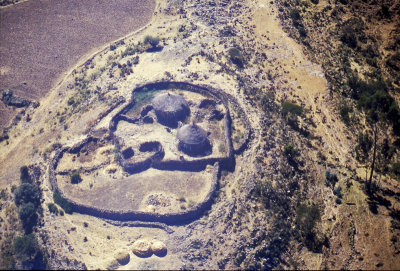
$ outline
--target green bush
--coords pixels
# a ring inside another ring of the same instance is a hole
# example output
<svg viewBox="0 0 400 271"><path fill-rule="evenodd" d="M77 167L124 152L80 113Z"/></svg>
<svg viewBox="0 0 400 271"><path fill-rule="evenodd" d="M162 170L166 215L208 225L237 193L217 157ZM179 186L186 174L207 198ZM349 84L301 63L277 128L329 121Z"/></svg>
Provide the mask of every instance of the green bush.
<svg viewBox="0 0 400 271"><path fill-rule="evenodd" d="M153 48L157 47L160 41L161 40L157 37L153 37L149 35L147 35L144 39L144 44L150 45Z"/></svg>
<svg viewBox="0 0 400 271"><path fill-rule="evenodd" d="M297 28L301 37L303 37L303 38L307 36L307 32L304 27L305 26L298 26L298 28Z"/></svg>
<svg viewBox="0 0 400 271"><path fill-rule="evenodd" d="M58 215L58 210L57 206L53 203L48 203L47 206L48 204L48 208L51 213Z"/></svg>
<svg viewBox="0 0 400 271"><path fill-rule="evenodd" d="M315 252L320 252L324 241L317 236L319 235L315 228L316 222L320 221L321 217L320 212L318 206L314 204L310 205L304 204L300 204L296 210L296 224L298 228L298 232L308 249Z"/></svg>
<svg viewBox="0 0 400 271"><path fill-rule="evenodd" d="M325 174L325 182L326 186L330 186L330 187L334 188L337 182L338 182L338 178L336 174L332 174L328 169Z"/></svg>
<svg viewBox="0 0 400 271"><path fill-rule="evenodd" d="M126 56L134 55L137 49L135 46L133 47L128 46L121 54L121 57L124 58Z"/></svg>
<svg viewBox="0 0 400 271"><path fill-rule="evenodd" d="M356 48L358 43L357 42L357 37L353 29L349 26L345 26L342 31L341 40L342 42L346 44L350 47L352 48Z"/></svg>
<svg viewBox="0 0 400 271"><path fill-rule="evenodd" d="M347 125L351 124L350 123L350 116L349 114L354 111L353 110L347 103L343 103L341 107L340 108L340 116L343 122Z"/></svg>
<svg viewBox="0 0 400 271"><path fill-rule="evenodd" d="M26 232L30 232L37 222L37 216L36 211L37 209L33 203L29 202L30 203L25 203L21 204L18 214L21 221Z"/></svg>
<svg viewBox="0 0 400 271"><path fill-rule="evenodd" d="M284 146L284 153L288 158L289 159L293 160L296 157L300 155L300 153L297 148L294 147L293 144L290 143L290 144Z"/></svg>
<svg viewBox="0 0 400 271"><path fill-rule="evenodd" d="M284 101L281 106L282 108L282 113L284 117L290 116L295 117L299 116L303 114L303 108L300 106L290 102L286 101Z"/></svg>
<svg viewBox="0 0 400 271"><path fill-rule="evenodd" d="M228 52L231 62L238 66L239 68L243 68L244 66L244 58L242 54L240 49L238 48L233 47L228 50Z"/></svg>
<svg viewBox="0 0 400 271"><path fill-rule="evenodd" d="M81 176L80 176L79 172L75 171L71 174L70 179L72 184L77 184L81 182L82 180Z"/></svg>
<svg viewBox="0 0 400 271"><path fill-rule="evenodd" d="M16 237L13 244L13 248L14 252L19 258L21 261L31 260L39 253L40 249L38 242L36 238L33 234L29 234L21 237Z"/></svg>
<svg viewBox="0 0 400 271"><path fill-rule="evenodd" d="M54 202L60 206L67 214L72 214L72 208L69 202L65 199L56 191L54 191L53 194L53 198Z"/></svg>
<svg viewBox="0 0 400 271"><path fill-rule="evenodd" d="M22 204L23 203L32 203L35 207L39 207L41 195L39 187L35 184L26 183L22 183L14 192L14 196L15 204L18 206Z"/></svg>
<svg viewBox="0 0 400 271"><path fill-rule="evenodd" d="M29 174L28 167L26 166L22 166L20 169L20 182L23 183L31 183L31 178Z"/></svg>
<svg viewBox="0 0 400 271"><path fill-rule="evenodd" d="M339 185L337 188L333 190L333 194L336 196L338 196L336 197L340 199L343 197L342 190L342 189Z"/></svg>
<svg viewBox="0 0 400 271"><path fill-rule="evenodd" d="M300 13L298 9L295 8L291 10L289 16L290 14L290 18L294 21L298 21L302 18L301 17Z"/></svg>

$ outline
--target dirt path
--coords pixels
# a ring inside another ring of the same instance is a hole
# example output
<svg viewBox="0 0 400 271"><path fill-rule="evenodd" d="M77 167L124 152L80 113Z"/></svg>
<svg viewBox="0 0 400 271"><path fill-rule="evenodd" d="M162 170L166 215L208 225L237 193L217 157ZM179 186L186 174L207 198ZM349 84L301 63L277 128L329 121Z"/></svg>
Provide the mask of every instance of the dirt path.
<svg viewBox="0 0 400 271"><path fill-rule="evenodd" d="M0 9L0 89L13 88L15 93L21 96L32 99L40 99L48 92L61 73L77 62L88 52L129 33L145 25L151 18L155 5L153 0L142 0L96 1L92 0L82 2L57 0L53 1L43 0L25 2ZM0 126L5 126L15 113L15 110L8 108L0 102Z"/></svg>

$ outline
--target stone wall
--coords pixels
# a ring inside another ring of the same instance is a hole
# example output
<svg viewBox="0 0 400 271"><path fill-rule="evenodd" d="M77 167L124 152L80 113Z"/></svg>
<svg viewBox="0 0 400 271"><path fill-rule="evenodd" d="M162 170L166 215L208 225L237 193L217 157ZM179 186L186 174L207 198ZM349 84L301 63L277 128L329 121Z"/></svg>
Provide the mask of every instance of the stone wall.
<svg viewBox="0 0 400 271"><path fill-rule="evenodd" d="M130 211L114 210L99 208L93 206L89 206L85 204L79 203L65 196L58 186L55 171L58 160L67 149L67 148L57 151L51 160L49 170L49 175L51 186L53 191L56 191L70 204L73 211L78 213L85 214L101 218L120 221L138 221L162 223L173 225L178 225L187 223L200 217L205 211L211 207L215 192L218 188L218 182L220 175L220 167L218 161L214 165L214 169L212 179L211 187L204 200L191 208L181 212L162 214L153 213L138 211Z"/></svg>
<svg viewBox="0 0 400 271"><path fill-rule="evenodd" d="M57 150L50 161L49 172L50 183L53 191L56 191L71 204L73 211L106 219L121 221L142 221L148 223L164 223L172 225L184 224L200 217L206 210L210 208L212 203L214 194L218 187L218 182L221 168L227 169L234 168L234 154L239 153L245 149L250 140L252 130L249 122L245 114L241 114L247 132L240 143L237 149L233 148L231 136L231 129L232 121L229 109L229 103L236 111L243 112L241 107L234 97L216 89L201 85L195 85L183 82L174 82L160 81L136 87L133 91L143 91L146 89L157 89L161 90L175 88L193 92L208 96L212 96L215 100L223 103L226 109L226 113L224 119L224 128L225 138L228 149L228 154L226 158L208 158L189 161L181 160L180 161L172 160L165 161L158 159L160 150L144 161L137 163L128 163L122 159L120 164L129 172L144 171L141 169L151 167L162 170L199 171L204 170L207 165L214 165L214 169L211 187L204 200L191 208L181 212L165 214L161 214L138 211L132 211L112 210L99 208L79 203L64 196L58 186L55 172L59 160L66 151L71 152L77 152L86 144L97 138L90 137L70 148L65 148ZM120 144L113 133L115 131L119 121L127 117L123 115L130 110L136 103L133 96L131 102L123 108L111 119L109 128L112 138L117 147Z"/></svg>

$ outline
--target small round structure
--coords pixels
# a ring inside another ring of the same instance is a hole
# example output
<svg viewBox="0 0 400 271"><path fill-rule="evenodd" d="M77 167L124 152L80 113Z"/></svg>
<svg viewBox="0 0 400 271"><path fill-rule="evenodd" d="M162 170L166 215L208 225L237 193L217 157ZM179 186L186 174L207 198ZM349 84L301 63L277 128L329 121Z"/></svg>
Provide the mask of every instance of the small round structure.
<svg viewBox="0 0 400 271"><path fill-rule="evenodd" d="M190 111L187 101L183 97L179 95L175 95L168 93L163 93L165 94L160 94L153 98L152 103L154 109L159 123L168 126L176 128L178 121L182 121L189 115Z"/></svg>
<svg viewBox="0 0 400 271"><path fill-rule="evenodd" d="M120 265L124 265L128 264L130 260L130 256L129 253L128 253L124 251L121 251L117 253L114 257Z"/></svg>
<svg viewBox="0 0 400 271"><path fill-rule="evenodd" d="M159 257L164 257L167 253L167 246L162 242L157 240L152 242L151 248L154 254Z"/></svg>
<svg viewBox="0 0 400 271"><path fill-rule="evenodd" d="M187 154L191 156L203 156L211 154L211 146L209 141L207 137L207 132L205 131L199 126L193 123L192 124L185 125L178 129L177 135L177 139L180 141L178 146L180 150Z"/></svg>
<svg viewBox="0 0 400 271"><path fill-rule="evenodd" d="M152 255L151 244L152 243L147 240L136 240L132 246L132 251L136 256L143 257L149 257Z"/></svg>

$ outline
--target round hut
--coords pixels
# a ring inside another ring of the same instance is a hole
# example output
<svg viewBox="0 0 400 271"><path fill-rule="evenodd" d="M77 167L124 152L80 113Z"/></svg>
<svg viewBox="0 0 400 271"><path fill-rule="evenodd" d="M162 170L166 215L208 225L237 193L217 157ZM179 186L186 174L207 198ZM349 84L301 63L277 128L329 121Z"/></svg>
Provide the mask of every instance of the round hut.
<svg viewBox="0 0 400 271"><path fill-rule="evenodd" d="M211 154L211 145L207 137L207 132L205 131L199 126L193 123L194 124L189 124L185 125L178 129L177 134L177 139L180 141L178 146L180 150L187 154L191 156L203 156Z"/></svg>
<svg viewBox="0 0 400 271"><path fill-rule="evenodd" d="M178 121L182 121L189 115L190 111L187 101L183 97L179 95L175 95L168 93L160 94L153 98L152 103L155 112L159 123L168 126L173 127L177 127Z"/></svg>

